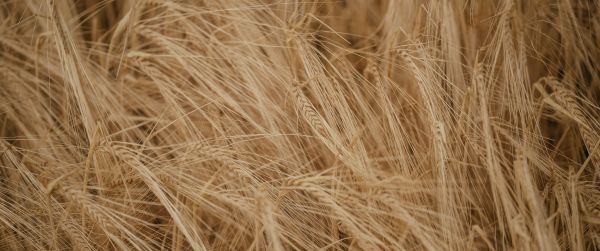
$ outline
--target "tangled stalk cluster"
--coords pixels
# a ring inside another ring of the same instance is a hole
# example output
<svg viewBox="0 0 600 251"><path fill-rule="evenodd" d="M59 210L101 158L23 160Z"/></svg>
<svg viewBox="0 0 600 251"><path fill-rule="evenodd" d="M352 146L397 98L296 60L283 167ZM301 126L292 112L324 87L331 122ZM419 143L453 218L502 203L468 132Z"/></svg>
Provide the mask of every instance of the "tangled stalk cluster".
<svg viewBox="0 0 600 251"><path fill-rule="evenodd" d="M599 250L600 246L600 2L593 0L313 0L4 0L0 5L0 250L515 250Z"/></svg>

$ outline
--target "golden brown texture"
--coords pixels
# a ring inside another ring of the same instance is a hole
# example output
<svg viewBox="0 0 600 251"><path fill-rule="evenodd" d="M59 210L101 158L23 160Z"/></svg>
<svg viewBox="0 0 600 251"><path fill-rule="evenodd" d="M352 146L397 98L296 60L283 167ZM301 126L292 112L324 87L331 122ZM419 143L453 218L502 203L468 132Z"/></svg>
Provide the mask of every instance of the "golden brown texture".
<svg viewBox="0 0 600 251"><path fill-rule="evenodd" d="M600 249L600 2L592 0L321 0L317 1L267 0L0 0L0 250L489 250L596 250Z"/></svg>

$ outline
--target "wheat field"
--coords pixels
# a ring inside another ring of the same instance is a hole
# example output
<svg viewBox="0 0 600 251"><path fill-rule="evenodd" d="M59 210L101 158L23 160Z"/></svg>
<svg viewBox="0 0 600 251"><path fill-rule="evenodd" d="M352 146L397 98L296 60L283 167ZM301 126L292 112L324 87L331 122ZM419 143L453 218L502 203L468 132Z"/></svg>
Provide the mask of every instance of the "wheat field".
<svg viewBox="0 0 600 251"><path fill-rule="evenodd" d="M0 0L0 250L562 250L599 250L600 244L600 4L598 0L60 0Z"/></svg>

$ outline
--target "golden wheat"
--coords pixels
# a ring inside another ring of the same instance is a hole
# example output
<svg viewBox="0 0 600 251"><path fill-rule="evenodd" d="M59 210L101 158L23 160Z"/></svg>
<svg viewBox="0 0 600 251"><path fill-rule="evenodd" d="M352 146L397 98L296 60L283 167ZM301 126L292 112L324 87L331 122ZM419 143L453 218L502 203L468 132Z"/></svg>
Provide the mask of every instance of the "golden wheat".
<svg viewBox="0 0 600 251"><path fill-rule="evenodd" d="M77 0L4 0L0 6L0 250L508 250L600 250L600 60L600 2L593 0L492 0L488 1L380 0Z"/></svg>

